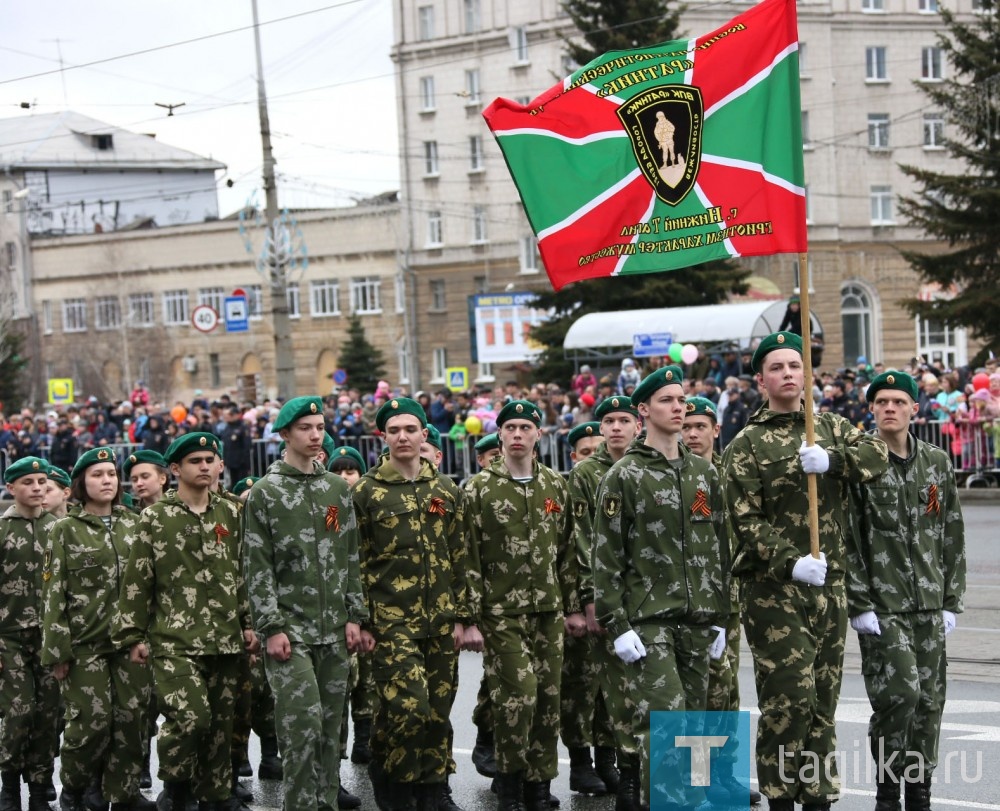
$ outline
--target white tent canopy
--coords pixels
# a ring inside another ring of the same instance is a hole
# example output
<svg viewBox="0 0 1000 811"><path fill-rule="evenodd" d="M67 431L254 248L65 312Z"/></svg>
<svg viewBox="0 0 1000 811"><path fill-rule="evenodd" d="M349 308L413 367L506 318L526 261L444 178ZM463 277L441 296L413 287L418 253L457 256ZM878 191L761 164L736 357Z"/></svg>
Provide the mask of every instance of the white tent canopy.
<svg viewBox="0 0 1000 811"><path fill-rule="evenodd" d="M690 307L665 308L593 313L582 316L571 325L564 338L564 349L568 355L606 348L632 347L635 334L670 333L676 342L708 345L733 344L743 347L752 345L755 341L777 330L787 307L787 300L776 301L758 301ZM823 331L814 314L811 319L813 336L819 336Z"/></svg>

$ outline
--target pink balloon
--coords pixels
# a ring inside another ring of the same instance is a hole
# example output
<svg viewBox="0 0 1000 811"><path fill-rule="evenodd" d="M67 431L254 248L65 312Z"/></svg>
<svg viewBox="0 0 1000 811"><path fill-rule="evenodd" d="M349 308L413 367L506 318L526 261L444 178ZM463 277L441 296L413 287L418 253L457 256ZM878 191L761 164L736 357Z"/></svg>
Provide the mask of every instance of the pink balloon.
<svg viewBox="0 0 1000 811"><path fill-rule="evenodd" d="M698 348L692 344L687 344L682 347L681 356L682 361L686 364L691 364L695 362L699 355Z"/></svg>

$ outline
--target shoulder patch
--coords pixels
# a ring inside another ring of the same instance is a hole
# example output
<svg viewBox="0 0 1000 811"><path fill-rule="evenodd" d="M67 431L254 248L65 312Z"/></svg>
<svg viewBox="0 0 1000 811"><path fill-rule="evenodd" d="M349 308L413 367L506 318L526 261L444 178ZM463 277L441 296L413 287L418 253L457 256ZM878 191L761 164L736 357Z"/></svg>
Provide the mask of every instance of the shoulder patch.
<svg viewBox="0 0 1000 811"><path fill-rule="evenodd" d="M603 501L602 507L604 512L607 517L612 518L620 513L622 505L622 501L620 496L611 494L606 494Z"/></svg>
<svg viewBox="0 0 1000 811"><path fill-rule="evenodd" d="M581 499L574 502L574 517L581 518L587 513L588 503L586 500Z"/></svg>

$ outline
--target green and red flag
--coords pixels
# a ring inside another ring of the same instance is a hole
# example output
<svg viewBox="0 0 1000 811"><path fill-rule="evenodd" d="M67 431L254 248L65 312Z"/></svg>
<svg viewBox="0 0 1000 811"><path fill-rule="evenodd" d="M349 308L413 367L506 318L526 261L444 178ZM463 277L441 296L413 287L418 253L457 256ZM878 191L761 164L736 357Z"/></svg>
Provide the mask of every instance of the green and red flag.
<svg viewBox="0 0 1000 811"><path fill-rule="evenodd" d="M497 98L483 114L503 153L538 241L540 252L554 289L585 278L666 271L731 257L805 252L807 245L795 0L765 0L708 35L638 49L610 52L583 67L527 105Z"/></svg>

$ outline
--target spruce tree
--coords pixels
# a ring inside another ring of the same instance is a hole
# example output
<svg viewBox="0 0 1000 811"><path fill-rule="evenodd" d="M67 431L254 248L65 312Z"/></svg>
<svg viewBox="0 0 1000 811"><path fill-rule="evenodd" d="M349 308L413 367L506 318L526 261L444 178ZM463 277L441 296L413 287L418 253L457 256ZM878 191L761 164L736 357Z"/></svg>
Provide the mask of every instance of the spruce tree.
<svg viewBox="0 0 1000 811"><path fill-rule="evenodd" d="M363 390L374 390L378 381L385 376L385 362L382 352L369 342L359 316L354 313L350 318L346 341L342 344L338 358L338 366L346 371L348 385Z"/></svg>

